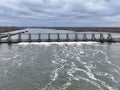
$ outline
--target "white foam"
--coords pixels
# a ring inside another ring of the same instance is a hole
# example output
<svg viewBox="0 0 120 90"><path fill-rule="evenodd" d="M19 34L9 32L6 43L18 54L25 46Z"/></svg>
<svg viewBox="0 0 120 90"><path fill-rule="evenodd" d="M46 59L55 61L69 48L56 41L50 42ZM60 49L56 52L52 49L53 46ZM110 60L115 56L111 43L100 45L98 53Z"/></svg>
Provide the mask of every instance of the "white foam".
<svg viewBox="0 0 120 90"><path fill-rule="evenodd" d="M109 59L109 58L105 52L101 51L100 51L104 56L105 54L105 60L108 64L112 64L112 63Z"/></svg>
<svg viewBox="0 0 120 90"><path fill-rule="evenodd" d="M68 82L64 84L62 88L62 90L66 90L68 87L72 85L71 82Z"/></svg>
<svg viewBox="0 0 120 90"><path fill-rule="evenodd" d="M50 75L52 81L54 81L58 78L59 74L58 75L59 71L65 66L61 66L60 68L56 68L53 72L52 70L52 75Z"/></svg>
<svg viewBox="0 0 120 90"><path fill-rule="evenodd" d="M71 69L67 71L67 74L72 77L74 77L74 75L72 75L76 72L75 71L74 69Z"/></svg>
<svg viewBox="0 0 120 90"><path fill-rule="evenodd" d="M6 76L8 72L8 71L9 70L5 69L3 70L4 74L3 76L6 77Z"/></svg>
<svg viewBox="0 0 120 90"><path fill-rule="evenodd" d="M19 57L22 57L20 55L16 55L12 58L15 59Z"/></svg>
<svg viewBox="0 0 120 90"><path fill-rule="evenodd" d="M78 52L81 54L85 54L85 52L83 51Z"/></svg>
<svg viewBox="0 0 120 90"><path fill-rule="evenodd" d="M7 61L11 60L11 58L4 58L1 60Z"/></svg>
<svg viewBox="0 0 120 90"><path fill-rule="evenodd" d="M28 43L26 42L20 42L22 43L18 43L18 45L26 46L31 45L43 45L47 46L52 45L50 43L42 42L41 43L35 42Z"/></svg>
<svg viewBox="0 0 120 90"><path fill-rule="evenodd" d="M106 76L106 77L111 79L113 82L118 83L119 83L116 79L115 81L115 77L112 75L108 73L104 72L100 72L96 73L97 75L102 76Z"/></svg>
<svg viewBox="0 0 120 90"><path fill-rule="evenodd" d="M95 82L90 80L89 79L78 76L76 76L72 79L79 81L80 79L83 80L84 80L92 84L101 90L103 90L101 86Z"/></svg>
<svg viewBox="0 0 120 90"><path fill-rule="evenodd" d="M52 60L51 60L53 64L57 64L56 61Z"/></svg>
<svg viewBox="0 0 120 90"><path fill-rule="evenodd" d="M22 63L18 63L18 66L21 67Z"/></svg>
<svg viewBox="0 0 120 90"><path fill-rule="evenodd" d="M41 43L37 42L33 42L29 43L25 42L20 42L22 43L18 43L18 45L50 45L54 44L59 45L66 45L64 44L71 45L76 44L77 45L86 44L90 45L94 44L98 44L98 42L39 42Z"/></svg>
<svg viewBox="0 0 120 90"><path fill-rule="evenodd" d="M81 71L88 75L89 78L96 81L99 80L93 76L95 75L91 73L93 72L82 70L84 69L74 68L76 71Z"/></svg>

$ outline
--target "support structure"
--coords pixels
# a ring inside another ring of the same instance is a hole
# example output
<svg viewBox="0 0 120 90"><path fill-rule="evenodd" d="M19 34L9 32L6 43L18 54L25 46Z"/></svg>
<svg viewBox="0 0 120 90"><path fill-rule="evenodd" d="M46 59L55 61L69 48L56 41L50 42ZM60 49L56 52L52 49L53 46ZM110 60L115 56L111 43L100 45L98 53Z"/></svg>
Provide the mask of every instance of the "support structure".
<svg viewBox="0 0 120 90"><path fill-rule="evenodd" d="M31 34L29 32L28 37L28 42L31 42Z"/></svg>
<svg viewBox="0 0 120 90"><path fill-rule="evenodd" d="M83 34L83 41L87 41L87 35L85 34Z"/></svg>
<svg viewBox="0 0 120 90"><path fill-rule="evenodd" d="M95 34L92 34L91 40L93 41L97 41L96 40Z"/></svg>
<svg viewBox="0 0 120 90"><path fill-rule="evenodd" d="M18 36L18 42L21 42L22 38L21 37L21 33L19 33Z"/></svg>
<svg viewBox="0 0 120 90"><path fill-rule="evenodd" d="M75 39L74 39L76 42L79 41L78 36L78 34L75 34Z"/></svg>
<svg viewBox="0 0 120 90"><path fill-rule="evenodd" d="M70 39L69 38L69 34L67 32L66 36L66 40L68 43Z"/></svg>
<svg viewBox="0 0 120 90"><path fill-rule="evenodd" d="M60 42L60 36L58 32L57 37L57 42Z"/></svg>
<svg viewBox="0 0 120 90"><path fill-rule="evenodd" d="M100 34L100 42L104 42L104 38L103 34Z"/></svg>
<svg viewBox="0 0 120 90"><path fill-rule="evenodd" d="M50 32L48 35L48 42L50 42L51 41Z"/></svg>
<svg viewBox="0 0 120 90"><path fill-rule="evenodd" d="M0 36L0 44L1 42L1 34Z"/></svg>
<svg viewBox="0 0 120 90"><path fill-rule="evenodd" d="M89 33L82 33L84 34L80 33L39 33L38 34L36 33L23 34L26 35L24 39L22 37L22 33L14 33L12 34L1 34L0 37L0 43L10 43L8 44L14 43L18 43L23 41L24 42L55 42L53 41L62 42L67 42L72 41L70 42L77 41L75 42L79 41L90 41L103 42L101 43L106 42L120 42L120 38L113 38L111 34L112 33L108 33L108 34L107 38L105 35L105 38L103 33L91 33L93 34ZM32 35L36 35L38 37L36 38L35 36L35 39L32 39ZM83 35L82 40L80 39L78 35L82 35L82 37ZM60 38L63 36L65 36L64 40ZM47 36L43 38L40 37L43 35ZM17 40L16 41L16 37L11 37L13 36L15 36L13 35L17 36ZM87 35L91 35L91 37L87 37ZM52 37L53 34L55 37ZM106 33L105 34L106 36Z"/></svg>
<svg viewBox="0 0 120 90"><path fill-rule="evenodd" d="M7 41L9 43L11 43L11 34L8 34Z"/></svg>
<svg viewBox="0 0 120 90"><path fill-rule="evenodd" d="M110 43L112 40L112 36L109 32L107 39Z"/></svg>
<svg viewBox="0 0 120 90"><path fill-rule="evenodd" d="M38 42L41 42L41 34L39 32L38 37Z"/></svg>

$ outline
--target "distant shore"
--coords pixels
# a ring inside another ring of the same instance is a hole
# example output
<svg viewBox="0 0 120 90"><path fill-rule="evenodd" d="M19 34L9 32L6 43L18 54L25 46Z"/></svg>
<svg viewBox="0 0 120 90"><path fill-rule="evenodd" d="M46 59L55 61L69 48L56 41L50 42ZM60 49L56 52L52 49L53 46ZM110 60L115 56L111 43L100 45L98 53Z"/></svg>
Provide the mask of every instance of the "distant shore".
<svg viewBox="0 0 120 90"><path fill-rule="evenodd" d="M77 32L103 32L116 33L120 33L120 27L42 27L40 28L46 29L50 29L63 30L69 30ZM36 27L30 27L32 28L36 28ZM40 27L37 27L37 29L38 28Z"/></svg>
<svg viewBox="0 0 120 90"><path fill-rule="evenodd" d="M20 30L28 28L35 28L46 29L50 29L63 30L68 30L78 32L103 32L116 33L120 33L120 27L0 27L0 33L8 32L13 31Z"/></svg>
<svg viewBox="0 0 120 90"><path fill-rule="evenodd" d="M25 29L25 27L0 27L0 33L8 32L13 31Z"/></svg>

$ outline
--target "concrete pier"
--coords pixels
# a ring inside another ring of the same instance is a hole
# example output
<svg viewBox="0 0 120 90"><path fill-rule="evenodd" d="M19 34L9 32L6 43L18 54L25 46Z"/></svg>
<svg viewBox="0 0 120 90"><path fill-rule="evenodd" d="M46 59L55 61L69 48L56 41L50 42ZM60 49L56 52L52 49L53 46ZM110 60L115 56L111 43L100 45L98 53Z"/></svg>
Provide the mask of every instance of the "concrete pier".
<svg viewBox="0 0 120 90"><path fill-rule="evenodd" d="M31 34L29 32L28 37L28 42L29 42L33 41L31 39Z"/></svg>
<svg viewBox="0 0 120 90"><path fill-rule="evenodd" d="M1 36L0 38L0 45L1 43Z"/></svg>
<svg viewBox="0 0 120 90"><path fill-rule="evenodd" d="M95 34L92 34L91 40L93 41L97 41L96 40Z"/></svg>
<svg viewBox="0 0 120 90"><path fill-rule="evenodd" d="M11 41L11 34L8 34L7 41L9 43L11 43L12 39Z"/></svg>
<svg viewBox="0 0 120 90"><path fill-rule="evenodd" d="M69 34L67 32L66 36L66 40L68 43L70 39L69 38Z"/></svg>
<svg viewBox="0 0 120 90"><path fill-rule="evenodd" d="M107 38L110 43L112 40L112 35L109 33Z"/></svg>
<svg viewBox="0 0 120 90"><path fill-rule="evenodd" d="M41 34L39 32L38 37L38 42L41 42Z"/></svg>
<svg viewBox="0 0 120 90"><path fill-rule="evenodd" d="M48 35L48 42L50 42L51 41L50 32Z"/></svg>
<svg viewBox="0 0 120 90"><path fill-rule="evenodd" d="M19 33L18 38L18 42L21 42L22 38L21 37L21 33Z"/></svg>
<svg viewBox="0 0 120 90"><path fill-rule="evenodd" d="M75 34L75 38L74 41L77 41L75 42L79 41L78 36L78 34Z"/></svg>
<svg viewBox="0 0 120 90"><path fill-rule="evenodd" d="M0 35L0 44L1 42L1 33Z"/></svg>
<svg viewBox="0 0 120 90"><path fill-rule="evenodd" d="M57 41L60 42L60 36L58 32L57 37Z"/></svg>
<svg viewBox="0 0 120 90"><path fill-rule="evenodd" d="M87 41L88 39L87 40L87 35L85 34L83 34L83 41Z"/></svg>
<svg viewBox="0 0 120 90"><path fill-rule="evenodd" d="M100 34L100 39L99 37L100 41L100 42L104 42L104 38L103 34Z"/></svg>

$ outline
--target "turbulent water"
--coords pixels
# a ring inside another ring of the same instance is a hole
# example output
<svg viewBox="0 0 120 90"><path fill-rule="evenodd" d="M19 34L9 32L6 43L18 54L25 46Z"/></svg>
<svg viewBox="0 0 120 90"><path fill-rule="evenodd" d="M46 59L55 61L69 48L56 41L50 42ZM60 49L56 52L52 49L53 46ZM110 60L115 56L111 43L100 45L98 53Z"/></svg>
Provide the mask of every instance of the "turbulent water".
<svg viewBox="0 0 120 90"><path fill-rule="evenodd" d="M120 51L120 44L118 43L109 44L105 43L103 44L99 43L85 42L87 43L78 42L76 43L30 43L32 44L27 43L11 44L13 45L1 44L0 47L0 90L120 90L120 57L119 59Z"/></svg>

